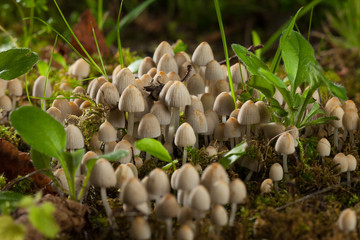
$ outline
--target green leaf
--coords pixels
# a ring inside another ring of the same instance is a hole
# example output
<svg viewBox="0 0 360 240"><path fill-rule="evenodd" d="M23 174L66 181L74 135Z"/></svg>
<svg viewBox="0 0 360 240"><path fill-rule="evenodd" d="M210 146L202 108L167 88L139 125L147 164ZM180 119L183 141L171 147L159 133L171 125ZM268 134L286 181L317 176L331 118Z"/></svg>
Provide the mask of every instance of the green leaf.
<svg viewBox="0 0 360 240"><path fill-rule="evenodd" d="M253 30L251 31L253 44L255 46L259 44L261 44L261 40L258 34L255 30ZM261 48L255 51L255 55L259 58L261 57L262 50Z"/></svg>
<svg viewBox="0 0 360 240"><path fill-rule="evenodd" d="M179 52L183 52L181 51L185 52L187 48L187 44L185 44L182 40L178 40L176 43L176 44L173 50L175 54Z"/></svg>
<svg viewBox="0 0 360 240"><path fill-rule="evenodd" d="M311 121L306 122L300 127L309 126L316 125L320 125L327 124L329 121L334 120L338 120L338 118L336 117L329 117L323 116L325 117L321 117Z"/></svg>
<svg viewBox="0 0 360 240"><path fill-rule="evenodd" d="M292 94L294 94L298 86L302 83L308 81L307 63L316 61L313 49L309 42L298 32L292 30L287 38L284 34L280 39L280 47L282 51L282 56L284 63L287 75L290 81L291 89Z"/></svg>
<svg viewBox="0 0 360 240"><path fill-rule="evenodd" d="M276 99L272 98L270 101L270 106L272 109L272 110L276 112L279 117L285 117L289 114L288 113L279 103Z"/></svg>
<svg viewBox="0 0 360 240"><path fill-rule="evenodd" d="M246 83L247 85L256 89L262 92L267 98L271 99L273 96L275 92L275 90L274 86L263 78L263 77L255 75L252 75L248 82Z"/></svg>
<svg viewBox="0 0 360 240"><path fill-rule="evenodd" d="M146 0L128 13L125 17L123 17L119 24L119 29L121 29L130 23L142 13L149 5L155 1L156 0Z"/></svg>
<svg viewBox="0 0 360 240"><path fill-rule="evenodd" d="M48 65L45 61L41 60L37 62L37 64L38 70L40 75L46 76L48 71Z"/></svg>
<svg viewBox="0 0 360 240"><path fill-rule="evenodd" d="M172 167L173 167L175 171L176 169L176 165L178 162L178 160L174 160L170 163L169 163L162 167L163 170L168 170Z"/></svg>
<svg viewBox="0 0 360 240"><path fill-rule="evenodd" d="M1 216L0 217L0 235L2 240L21 240L25 239L25 237L26 229L24 225L15 223L11 216L5 215Z"/></svg>
<svg viewBox="0 0 360 240"><path fill-rule="evenodd" d="M16 48L14 49L8 49L10 50L0 52L0 78L6 80L11 80L20 76L30 71L39 58L37 54L29 49L23 48Z"/></svg>
<svg viewBox="0 0 360 240"><path fill-rule="evenodd" d="M66 166L67 169L70 174L71 180L74 181L75 177L77 171L80 166L85 149L79 149L78 150L72 153L68 152L64 152L63 154ZM65 168L64 166L61 167ZM68 183L69 185L71 184L69 183Z"/></svg>
<svg viewBox="0 0 360 240"><path fill-rule="evenodd" d="M2 191L4 192L0 192L0 212L6 212L10 210L11 211L17 205L16 203L20 201L23 196L22 194L16 192L8 191ZM2 236L1 233L0 236Z"/></svg>
<svg viewBox="0 0 360 240"><path fill-rule="evenodd" d="M243 141L235 147L230 151L223 156L219 161L220 164L226 169L232 164L244 155L246 154L246 149L248 145L246 141Z"/></svg>
<svg viewBox="0 0 360 240"><path fill-rule="evenodd" d="M136 145L135 145L139 150L144 151L157 158L163 161L171 163L172 161L172 159L169 153L162 144L158 141L154 139L150 138L143 138L143 139L136 141Z"/></svg>
<svg viewBox="0 0 360 240"><path fill-rule="evenodd" d="M138 70L142 61L143 61L143 59L139 59L137 60L136 60L130 64L127 68L133 73L139 72L138 71Z"/></svg>
<svg viewBox="0 0 360 240"><path fill-rule="evenodd" d="M263 69L259 69L260 74L271 84L275 86L281 94L288 105L290 107L288 108L293 107L293 100L291 94L286 85L281 79L271 72L269 70L265 69L261 68Z"/></svg>
<svg viewBox="0 0 360 240"><path fill-rule="evenodd" d="M51 169L50 166L50 157L40 152L33 148L31 148L30 155L31 153L31 158L36 169Z"/></svg>
<svg viewBox="0 0 360 240"><path fill-rule="evenodd" d="M60 229L55 220L53 214L56 210L54 206L49 202L46 202L39 206L34 206L30 208L29 213L29 219L32 225L41 233L46 237L49 238L55 238L58 233L59 233Z"/></svg>
<svg viewBox="0 0 360 240"><path fill-rule="evenodd" d="M64 69L65 67L65 70L67 70L67 66L65 58L60 54L58 53L54 53L53 56L54 60L60 64ZM44 75L45 77L45 74Z"/></svg>
<svg viewBox="0 0 360 240"><path fill-rule="evenodd" d="M261 68L268 69L268 68L265 63L261 60L255 55L244 47L240 45L236 44L232 44L232 48L235 53L247 68L249 72L253 75L261 75L258 73L258 69Z"/></svg>
<svg viewBox="0 0 360 240"><path fill-rule="evenodd" d="M59 159L66 146L66 134L64 129L62 125L51 116L38 108L31 106L24 106L15 110L11 113L10 118L11 123L18 132L23 139L27 143L35 149L40 152L48 156L51 156Z"/></svg>
<svg viewBox="0 0 360 240"><path fill-rule="evenodd" d="M346 88L345 87L335 83L329 80L328 80L325 82L329 90L330 90L333 95L345 101L347 100Z"/></svg>

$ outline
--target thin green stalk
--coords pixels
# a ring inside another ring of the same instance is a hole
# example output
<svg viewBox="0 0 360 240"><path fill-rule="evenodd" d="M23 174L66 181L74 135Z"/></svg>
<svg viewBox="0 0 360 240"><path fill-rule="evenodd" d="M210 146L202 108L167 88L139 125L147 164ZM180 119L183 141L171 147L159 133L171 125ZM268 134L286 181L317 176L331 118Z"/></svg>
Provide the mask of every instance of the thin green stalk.
<svg viewBox="0 0 360 240"><path fill-rule="evenodd" d="M76 41L77 43L85 54L89 60L93 65L101 74L105 76L105 75L100 68L95 62L90 55L83 46L78 39L71 28L63 14L61 10L56 1L57 0L53 0L62 18L70 32ZM82 57L81 54L80 56Z"/></svg>
<svg viewBox="0 0 360 240"><path fill-rule="evenodd" d="M25 88L28 101L31 106L32 104L29 93L28 88L27 73L25 75Z"/></svg>
<svg viewBox="0 0 360 240"><path fill-rule="evenodd" d="M34 20L33 22L34 12L34 0L32 0L32 6L30 10L30 22L28 36L26 40L26 42L25 46L28 47L30 43L32 36L33 30Z"/></svg>
<svg viewBox="0 0 360 240"><path fill-rule="evenodd" d="M310 18L308 32L308 37L307 39L309 42L310 36L311 27L312 23L313 11L314 7L311 8Z"/></svg>
<svg viewBox="0 0 360 240"><path fill-rule="evenodd" d="M123 59L122 48L120 34L120 16L122 11L123 1L124 0L122 0L120 5L117 21L117 40L118 48L119 60L121 68L124 68L124 61Z"/></svg>
<svg viewBox="0 0 360 240"><path fill-rule="evenodd" d="M297 116L296 119L296 127L299 127L302 120L302 117L308 103L312 97L312 95L314 91L310 91L310 89L306 97L302 106L301 105L301 110L299 111Z"/></svg>
<svg viewBox="0 0 360 240"><path fill-rule="evenodd" d="M239 61L239 67L240 71L241 81L243 86L243 90L245 90L246 89L247 91L247 84L246 86L243 78L243 77L241 65L242 64L240 60ZM237 109L237 106L236 107Z"/></svg>
<svg viewBox="0 0 360 240"><path fill-rule="evenodd" d="M221 15L220 7L219 2L218 0L214 0L214 3L216 11L218 21L221 34L222 38L223 45L226 62L228 73L229 84L230 86L232 97L234 102L235 108L237 108L236 99L234 90L233 85L231 73L227 47L225 34L222 20Z"/></svg>
<svg viewBox="0 0 360 240"><path fill-rule="evenodd" d="M103 76L107 79L108 79L105 68L102 57L98 44L97 39L94 28L92 26L92 30L95 42L99 56L100 62L102 66L104 74L106 74Z"/></svg>
<svg viewBox="0 0 360 240"><path fill-rule="evenodd" d="M24 20L22 23L22 27L24 35L24 40L25 38L24 42L28 41L27 40L28 33L27 30L26 22ZM22 9L19 4L16 0L14 0L16 6L20 15L21 19L25 20L24 19L24 14Z"/></svg>
<svg viewBox="0 0 360 240"><path fill-rule="evenodd" d="M98 14L98 25L101 30L103 29L103 20L102 22L103 18L102 20L103 16L103 0L98 0L98 10L97 8L98 12L97 10Z"/></svg>
<svg viewBox="0 0 360 240"><path fill-rule="evenodd" d="M43 96L45 99L46 94L47 86L48 79L50 70L53 57L55 48L56 47L58 35L56 35L56 36L53 47L50 57L48 68L46 76L46 78L44 90ZM45 103L45 101L42 101L41 107L43 110L43 106Z"/></svg>
<svg viewBox="0 0 360 240"><path fill-rule="evenodd" d="M4 27L0 25L0 30L4 32L10 39L17 49L18 47L19 49L19 47L16 41L12 35L5 29L3 28Z"/></svg>

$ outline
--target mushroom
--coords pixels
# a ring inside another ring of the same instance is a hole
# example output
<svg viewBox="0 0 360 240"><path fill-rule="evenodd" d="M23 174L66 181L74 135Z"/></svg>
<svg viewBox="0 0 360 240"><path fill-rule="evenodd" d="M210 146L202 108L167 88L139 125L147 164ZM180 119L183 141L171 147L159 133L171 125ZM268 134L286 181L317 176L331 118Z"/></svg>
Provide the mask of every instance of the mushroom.
<svg viewBox="0 0 360 240"><path fill-rule="evenodd" d="M172 184L174 189L181 190L183 193L183 204L184 206L188 206L188 197L192 189L194 189L198 184L199 186L200 178L199 174L192 164L187 163L182 166L178 171L174 172L173 177L172 175L173 184Z"/></svg>
<svg viewBox="0 0 360 240"><path fill-rule="evenodd" d="M174 57L177 63L179 68L186 62L188 61L189 62L191 61L190 57L186 52L182 51L181 52L177 52Z"/></svg>
<svg viewBox="0 0 360 240"><path fill-rule="evenodd" d="M232 98L230 94L226 92L221 92L215 99L213 109L218 115L222 116L222 123L225 123L226 121L226 116L229 116L234 109L234 103Z"/></svg>
<svg viewBox="0 0 360 240"><path fill-rule="evenodd" d="M42 98L43 97L47 98L51 97L52 90L51 86L50 81L46 81L46 77L44 76L40 76L34 81L32 94L33 96ZM44 111L46 110L46 106L45 99L41 99L41 106L42 106ZM46 82L46 87L45 85Z"/></svg>
<svg viewBox="0 0 360 240"><path fill-rule="evenodd" d="M130 85L135 85L136 83L135 78L132 72L127 68L122 68L116 75L114 79L113 77L113 84L116 88L117 89L120 96L122 95L126 88Z"/></svg>
<svg viewBox="0 0 360 240"><path fill-rule="evenodd" d="M16 98L21 96L23 92L23 89L20 80L19 80L16 78L8 82L8 94L12 99L12 110L14 110L16 106Z"/></svg>
<svg viewBox="0 0 360 240"><path fill-rule="evenodd" d="M156 203L159 203L160 198L166 194L170 191L170 183L167 174L162 170L158 168L156 168L150 172L148 176L148 179L146 183L146 188L148 193L155 199Z"/></svg>
<svg viewBox="0 0 360 240"><path fill-rule="evenodd" d="M198 148L199 146L199 139L198 135L207 133L208 129L207 122L206 118L203 112L199 110L195 110L187 117L187 121L192 127L194 131L196 137L195 148Z"/></svg>
<svg viewBox="0 0 360 240"><path fill-rule="evenodd" d="M345 110L343 115L342 122L344 129L348 132L349 132L350 143L352 147L354 144L354 132L357 128L357 124L359 120L359 116L357 110L358 109L354 110L350 108Z"/></svg>
<svg viewBox="0 0 360 240"><path fill-rule="evenodd" d="M169 111L165 104L162 102L160 101L156 101L151 108L150 113L153 113L151 114L155 115L159 122L162 130L164 132L164 136L166 136L165 131L165 126L168 126L170 123L171 116ZM161 133L158 140L161 142L161 135L162 137ZM168 138L165 138L165 142L167 139Z"/></svg>
<svg viewBox="0 0 360 240"><path fill-rule="evenodd" d="M128 152L128 155L125 156L119 159L119 161L121 164L125 164L130 163L131 160L133 156L132 146L130 142L127 140L123 138L122 140L115 144L114 151L120 150L124 150Z"/></svg>
<svg viewBox="0 0 360 240"><path fill-rule="evenodd" d="M67 138L66 144L66 148L70 150L70 152L74 152L75 149L80 149L84 147L84 139L82 134L80 130L77 126L70 124L65 129L66 134Z"/></svg>
<svg viewBox="0 0 360 240"><path fill-rule="evenodd" d="M131 227L130 230L130 235L133 239L140 240L146 240L151 238L151 230L150 226L145 218L141 216L136 216L132 221Z"/></svg>
<svg viewBox="0 0 360 240"><path fill-rule="evenodd" d="M229 201L230 195L230 191L229 184L223 180L221 179L217 181L211 186L209 193L210 193L211 201L212 205L219 204L224 205L228 203Z"/></svg>
<svg viewBox="0 0 360 240"><path fill-rule="evenodd" d="M191 95L196 95L203 94L205 90L205 84L204 80L200 75L196 73L197 74L192 75L187 81L187 86L188 90Z"/></svg>
<svg viewBox="0 0 360 240"><path fill-rule="evenodd" d="M106 120L105 122L100 125L98 133L98 139L106 145L108 145L112 142L116 141L117 135L117 133L114 127Z"/></svg>
<svg viewBox="0 0 360 240"><path fill-rule="evenodd" d="M340 149L338 141L338 129L343 127L342 119L344 114L344 110L339 106L334 106L330 114L331 117L336 117L339 119L337 120L332 120L330 121L331 125L335 128L334 131L334 145L339 152L340 150Z"/></svg>
<svg viewBox="0 0 360 240"><path fill-rule="evenodd" d="M173 56L175 55L173 50L170 44L166 41L162 41L157 47L154 52L153 57L153 61L154 59L155 64L159 64L159 62L161 58L164 54L170 54L168 55Z"/></svg>
<svg viewBox="0 0 360 240"><path fill-rule="evenodd" d="M339 183L341 183L341 173L344 173L348 171L348 160L344 153L339 153L334 156L333 161L336 165L339 165L338 168L340 170L339 179Z"/></svg>
<svg viewBox="0 0 360 240"><path fill-rule="evenodd" d="M138 128L138 135L142 138L156 138L160 136L161 135L161 131L160 124L157 117L154 114L150 113L146 113L141 119ZM150 159L150 155L147 151L146 153L146 160L149 159Z"/></svg>
<svg viewBox="0 0 360 240"><path fill-rule="evenodd" d="M69 67L69 73L74 76L76 76L78 80L84 79L85 78L89 76L90 70L90 65L83 59L81 58L77 60Z"/></svg>
<svg viewBox="0 0 360 240"><path fill-rule="evenodd" d="M346 155L347 163L348 166L347 171L347 184L350 188L351 184L351 177L350 172L355 171L355 170L357 166L357 161L355 157L351 154L347 154L349 155Z"/></svg>
<svg viewBox="0 0 360 240"><path fill-rule="evenodd" d="M340 230L345 232L347 234L355 230L356 230L357 224L357 219L356 212L353 210L349 208L348 208L346 209L345 209L341 212L337 222L337 224Z"/></svg>
<svg viewBox="0 0 360 240"><path fill-rule="evenodd" d="M104 206L110 225L116 230L117 226L107 199L106 188L113 187L116 185L116 178L114 170L110 162L105 159L101 158L101 159L97 160L95 164L91 173L90 179L90 183L94 186L100 188L100 191L102 202Z"/></svg>
<svg viewBox="0 0 360 240"><path fill-rule="evenodd" d="M135 177L133 172L131 168L128 165L124 164L120 164L117 168L115 172L116 177L117 181L115 186L120 189L122 189L122 187L126 182L128 180L133 177Z"/></svg>
<svg viewBox="0 0 360 240"><path fill-rule="evenodd" d="M172 218L177 217L180 208L176 200L176 199L172 194L168 193L161 198L157 205L155 210L155 214L158 218L166 220L165 221L167 233L167 239L172 239Z"/></svg>
<svg viewBox="0 0 360 240"><path fill-rule="evenodd" d="M225 226L228 222L228 217L226 209L221 205L220 204L216 204L211 210L211 219L212 223L216 226L216 234L219 239L220 239L220 237L221 227Z"/></svg>
<svg viewBox="0 0 360 240"><path fill-rule="evenodd" d="M98 104L100 103L106 106L109 106L110 108L111 109L117 106L120 97L119 93L117 89L112 83L108 82L106 82L100 87L96 95L96 103Z"/></svg>
<svg viewBox="0 0 360 240"><path fill-rule="evenodd" d="M259 109L252 100L247 100L241 107L238 115L238 119L237 119L240 125L246 125L246 139L249 140L250 140L251 136L251 125L260 123L260 114Z"/></svg>
<svg viewBox="0 0 360 240"><path fill-rule="evenodd" d="M275 163L271 166L269 174L270 180L271 178L274 182L275 184L275 191L278 192L278 182L282 180L284 172L283 173L283 168L279 163Z"/></svg>
<svg viewBox="0 0 360 240"><path fill-rule="evenodd" d="M176 72L174 73L178 74L178 66L175 60L174 55L175 54L164 53L166 54L163 54L159 61L157 65L157 71L162 71L166 73L166 74L170 72Z"/></svg>
<svg viewBox="0 0 360 240"><path fill-rule="evenodd" d="M210 61L214 59L214 56L212 50L210 46L207 42L201 42L194 51L192 57L192 62L197 65L200 66L206 66Z"/></svg>
<svg viewBox="0 0 360 240"><path fill-rule="evenodd" d="M323 139L320 139L317 145L317 151L322 160L323 165L324 163L324 157L329 156L331 152L331 145L329 141L325 138L321 138Z"/></svg>
<svg viewBox="0 0 360 240"><path fill-rule="evenodd" d="M197 185L191 192L189 198L189 205L190 207L193 211L192 215L196 218L197 224L201 218L203 218L204 213L210 209L210 205L211 199L210 201L210 196L206 188L202 185Z"/></svg>
<svg viewBox="0 0 360 240"><path fill-rule="evenodd" d="M178 147L182 147L184 148L182 164L183 165L186 163L187 159L187 147L194 146L196 142L196 137L193 129L189 123L185 122L177 129L175 136L175 145Z"/></svg>
<svg viewBox="0 0 360 240"><path fill-rule="evenodd" d="M284 174L287 175L288 173L287 159L287 155L293 154L295 151L294 139L292 135L290 133L286 132L285 132L281 134L276 143L275 147L275 151L283 155L283 164Z"/></svg>
<svg viewBox="0 0 360 240"><path fill-rule="evenodd" d="M215 97L210 93L204 93L201 97L200 99L203 105L203 106L205 113L206 111L214 109L213 108L214 103L215 101Z"/></svg>
<svg viewBox="0 0 360 240"><path fill-rule="evenodd" d="M265 179L261 184L260 189L260 190L262 194L266 194L271 192L273 188L274 184L273 186L273 180L270 178Z"/></svg>
<svg viewBox="0 0 360 240"><path fill-rule="evenodd" d="M140 64L138 71L138 76L141 77L148 72L151 68L156 67L156 65L154 61L153 61L151 57L145 57Z"/></svg>
<svg viewBox="0 0 360 240"><path fill-rule="evenodd" d="M235 144L235 139L239 139L241 136L241 126L238 122L236 118L232 117L229 117L225 124L224 131L224 137L229 139L230 143L230 148L234 148Z"/></svg>
<svg viewBox="0 0 360 240"><path fill-rule="evenodd" d="M180 240L193 240L194 238L194 234L191 228L187 225L182 225L179 229L177 235L177 239Z"/></svg>
<svg viewBox="0 0 360 240"><path fill-rule="evenodd" d="M237 178L236 177L229 185L230 193L230 197L229 201L231 204L231 211L229 221L229 226L233 226L234 221L237 208L237 204L244 204L247 196L247 192L246 187L244 183L241 179Z"/></svg>
<svg viewBox="0 0 360 240"><path fill-rule="evenodd" d="M239 63L236 63L230 67L230 70L232 78L234 90L236 91L237 89L238 84L242 83L243 84L248 81L248 76L247 71L244 65L241 64L241 69ZM243 87L245 87L244 85Z"/></svg>
<svg viewBox="0 0 360 240"><path fill-rule="evenodd" d="M222 165L216 162L207 166L203 172L201 178L201 184L205 186L209 192L212 186L216 181L221 180L226 181L224 182L229 183L229 177L226 171Z"/></svg>

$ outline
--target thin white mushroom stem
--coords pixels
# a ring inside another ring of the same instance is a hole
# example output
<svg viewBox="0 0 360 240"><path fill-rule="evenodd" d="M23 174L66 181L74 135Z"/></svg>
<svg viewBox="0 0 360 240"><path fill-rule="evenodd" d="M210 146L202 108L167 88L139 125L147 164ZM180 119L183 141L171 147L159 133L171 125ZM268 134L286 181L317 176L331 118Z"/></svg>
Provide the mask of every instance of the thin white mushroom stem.
<svg viewBox="0 0 360 240"><path fill-rule="evenodd" d="M338 138L338 128L335 127L334 132L334 146L335 146L337 150L339 150L338 147L339 149Z"/></svg>
<svg viewBox="0 0 360 240"><path fill-rule="evenodd" d="M349 135L350 145L353 146L354 144L354 130L349 130Z"/></svg>
<svg viewBox="0 0 360 240"><path fill-rule="evenodd" d="M249 182L254 172L255 171L250 170L250 172L249 172L244 180L245 182Z"/></svg>
<svg viewBox="0 0 360 240"><path fill-rule="evenodd" d="M172 232L172 220L173 219L169 218L165 220L166 227L167 239L173 239Z"/></svg>
<svg viewBox="0 0 360 240"><path fill-rule="evenodd" d="M183 155L182 164L183 165L185 165L187 161L187 147L184 147Z"/></svg>
<svg viewBox="0 0 360 240"><path fill-rule="evenodd" d="M180 109L177 107L172 107L171 110L171 114L170 125L168 131L168 135L166 140L170 142L172 142L174 135L175 131L178 127L179 113Z"/></svg>
<svg viewBox="0 0 360 240"><path fill-rule="evenodd" d="M226 115L222 115L222 123L226 123Z"/></svg>
<svg viewBox="0 0 360 240"><path fill-rule="evenodd" d="M249 124L247 125L246 126L246 140L250 140L251 134L251 125Z"/></svg>
<svg viewBox="0 0 360 240"><path fill-rule="evenodd" d="M16 106L16 102L17 98L14 94L12 97L12 111L15 110Z"/></svg>
<svg viewBox="0 0 360 240"><path fill-rule="evenodd" d="M347 184L350 188L351 184L351 176L350 171L347 171Z"/></svg>
<svg viewBox="0 0 360 240"><path fill-rule="evenodd" d="M196 136L195 148L197 148L198 150L199 146L199 134L197 133L195 134Z"/></svg>
<svg viewBox="0 0 360 240"><path fill-rule="evenodd" d="M233 226L234 222L237 209L237 203L232 203L231 206L231 211L229 219L229 226Z"/></svg>
<svg viewBox="0 0 360 240"><path fill-rule="evenodd" d="M186 189L183 194L184 194L183 197L183 206L188 206L188 199L190 191L186 191Z"/></svg>
<svg viewBox="0 0 360 240"><path fill-rule="evenodd" d="M234 148L234 138L229 138L230 144L231 149Z"/></svg>
<svg viewBox="0 0 360 240"><path fill-rule="evenodd" d="M287 157L287 155L285 154L283 154L283 170L285 175L289 174L288 173Z"/></svg>
<svg viewBox="0 0 360 240"><path fill-rule="evenodd" d="M274 181L275 191L278 192L278 181Z"/></svg>
<svg viewBox="0 0 360 240"><path fill-rule="evenodd" d="M134 122L134 113L132 112L128 112L128 123L127 134L131 135L132 136L133 136Z"/></svg>
<svg viewBox="0 0 360 240"><path fill-rule="evenodd" d="M103 205L105 209L109 222L113 229L117 229L117 226L114 218L112 214L112 211L108 202L107 197L106 188L100 188L101 200L102 198Z"/></svg>
<svg viewBox="0 0 360 240"><path fill-rule="evenodd" d="M342 137L342 138L345 142L348 135L348 131L345 129L344 129Z"/></svg>

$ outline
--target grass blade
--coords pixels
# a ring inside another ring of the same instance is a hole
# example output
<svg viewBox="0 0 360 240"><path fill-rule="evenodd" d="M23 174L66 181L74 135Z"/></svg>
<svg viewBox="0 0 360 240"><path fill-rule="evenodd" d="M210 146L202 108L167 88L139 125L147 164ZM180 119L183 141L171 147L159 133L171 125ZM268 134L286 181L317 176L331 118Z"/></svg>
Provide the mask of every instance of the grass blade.
<svg viewBox="0 0 360 240"><path fill-rule="evenodd" d="M119 60L121 68L124 68L124 63L122 51L122 48L120 34L120 16L122 11L123 1L124 0L122 0L120 6L119 12L117 20L117 40L118 48Z"/></svg>
<svg viewBox="0 0 360 240"><path fill-rule="evenodd" d="M99 56L100 62L102 66L105 79L108 79L105 68L102 58L102 57L98 44L97 39L94 28L92 25L92 31L94 38L97 49Z"/></svg>

